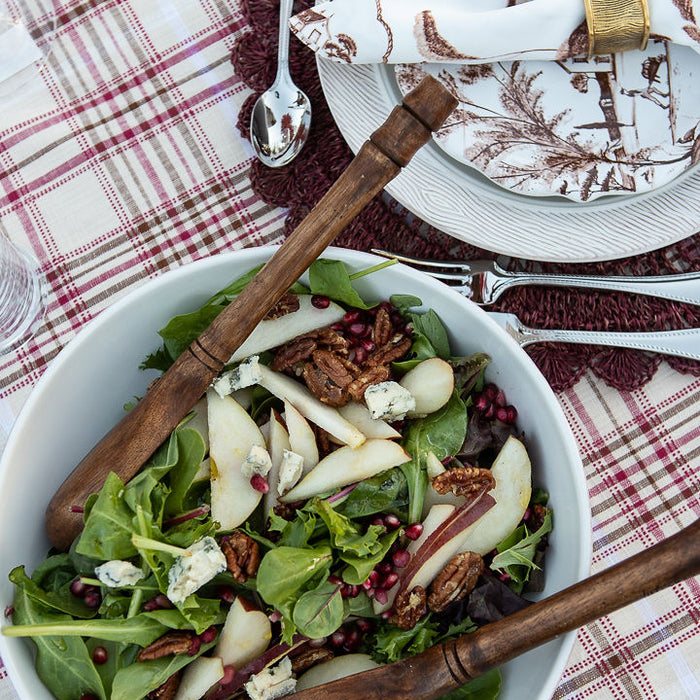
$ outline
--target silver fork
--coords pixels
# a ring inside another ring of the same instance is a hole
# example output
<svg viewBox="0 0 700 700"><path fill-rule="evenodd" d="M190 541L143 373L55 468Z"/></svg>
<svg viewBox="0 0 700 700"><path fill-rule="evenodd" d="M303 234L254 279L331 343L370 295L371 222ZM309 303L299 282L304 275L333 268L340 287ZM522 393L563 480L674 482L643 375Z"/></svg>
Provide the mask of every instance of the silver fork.
<svg viewBox="0 0 700 700"><path fill-rule="evenodd" d="M580 287L628 292L663 298L700 306L700 272L696 272L657 276L605 276L538 274L505 271L495 261L485 260L451 262L432 260L423 260L372 248L373 253L410 265L448 284L477 304L488 305L496 301L505 290L514 286L529 285Z"/></svg>
<svg viewBox="0 0 700 700"><path fill-rule="evenodd" d="M539 342L557 342L601 345L627 348L683 357L700 361L700 328L669 331L643 332L621 332L536 329L524 325L516 315L508 313L486 312L489 316L508 332L511 337L522 347Z"/></svg>

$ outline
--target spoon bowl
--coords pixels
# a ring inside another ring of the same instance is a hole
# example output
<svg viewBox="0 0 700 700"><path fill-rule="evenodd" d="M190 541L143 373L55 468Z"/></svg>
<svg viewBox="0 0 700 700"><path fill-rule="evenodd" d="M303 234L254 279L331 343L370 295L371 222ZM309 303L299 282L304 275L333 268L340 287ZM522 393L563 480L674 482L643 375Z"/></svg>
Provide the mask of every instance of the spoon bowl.
<svg viewBox="0 0 700 700"><path fill-rule="evenodd" d="M282 0L280 6L280 17L277 74L271 87L260 95L253 108L250 127L251 140L257 156L268 167L280 167L286 165L295 158L303 146L308 136L311 120L311 108L309 99L306 94L295 85L289 73L289 19L291 15L293 0Z"/></svg>

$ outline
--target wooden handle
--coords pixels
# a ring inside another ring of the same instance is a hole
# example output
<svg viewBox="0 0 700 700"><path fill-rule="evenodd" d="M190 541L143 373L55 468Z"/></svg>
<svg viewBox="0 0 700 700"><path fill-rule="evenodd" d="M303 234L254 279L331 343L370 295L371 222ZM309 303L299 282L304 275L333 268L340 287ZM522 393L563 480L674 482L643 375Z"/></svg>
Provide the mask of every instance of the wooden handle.
<svg viewBox="0 0 700 700"><path fill-rule="evenodd" d="M393 699L430 700L441 696L519 655L624 606L680 581L700 574L700 519L677 534L611 568L496 622L487 625L454 641L438 645L415 657L362 673L361 683L357 675L348 677L288 696L296 700L325 700L330 697L341 697L345 700L376 700Z"/></svg>
<svg viewBox="0 0 700 700"><path fill-rule="evenodd" d="M82 528L82 516L79 511L90 494L100 490L108 473L113 470L125 482L132 478L203 394L211 381L267 312L343 229L385 185L395 177L456 106L456 100L438 81L428 76L394 110L386 121L361 148L346 170L244 290L176 361L147 394L84 458L56 492L46 511L46 530L51 543L60 550L66 550Z"/></svg>

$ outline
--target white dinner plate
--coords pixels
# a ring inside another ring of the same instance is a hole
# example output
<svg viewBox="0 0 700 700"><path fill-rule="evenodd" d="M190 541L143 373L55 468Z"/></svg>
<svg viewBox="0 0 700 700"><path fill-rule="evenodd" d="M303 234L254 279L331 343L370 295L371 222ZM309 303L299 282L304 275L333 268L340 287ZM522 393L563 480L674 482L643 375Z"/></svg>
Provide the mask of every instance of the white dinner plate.
<svg viewBox="0 0 700 700"><path fill-rule="evenodd" d="M560 196L534 197L509 191L497 185L475 169L449 156L433 141L420 149L411 163L384 189L410 211L438 229L470 244L513 257L560 262L583 262L616 259L655 250L691 235L700 229L700 168L690 168L665 185L644 193L602 197L592 202L574 202ZM392 65L348 65L318 59L317 63L322 86L334 119L354 153L402 99Z"/></svg>

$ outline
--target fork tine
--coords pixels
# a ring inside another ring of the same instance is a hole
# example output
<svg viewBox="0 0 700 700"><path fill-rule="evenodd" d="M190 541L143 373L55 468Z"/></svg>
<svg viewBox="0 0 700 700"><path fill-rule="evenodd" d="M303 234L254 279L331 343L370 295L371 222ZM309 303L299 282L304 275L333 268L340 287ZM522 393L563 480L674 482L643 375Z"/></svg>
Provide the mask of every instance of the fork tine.
<svg viewBox="0 0 700 700"><path fill-rule="evenodd" d="M409 256L393 253L379 249L371 249L372 253L385 257L398 260L400 262L416 267L438 268L458 270L466 274L469 270L469 266L462 263L444 261L429 259L423 259L413 258ZM455 276L445 278L448 279L457 279Z"/></svg>

